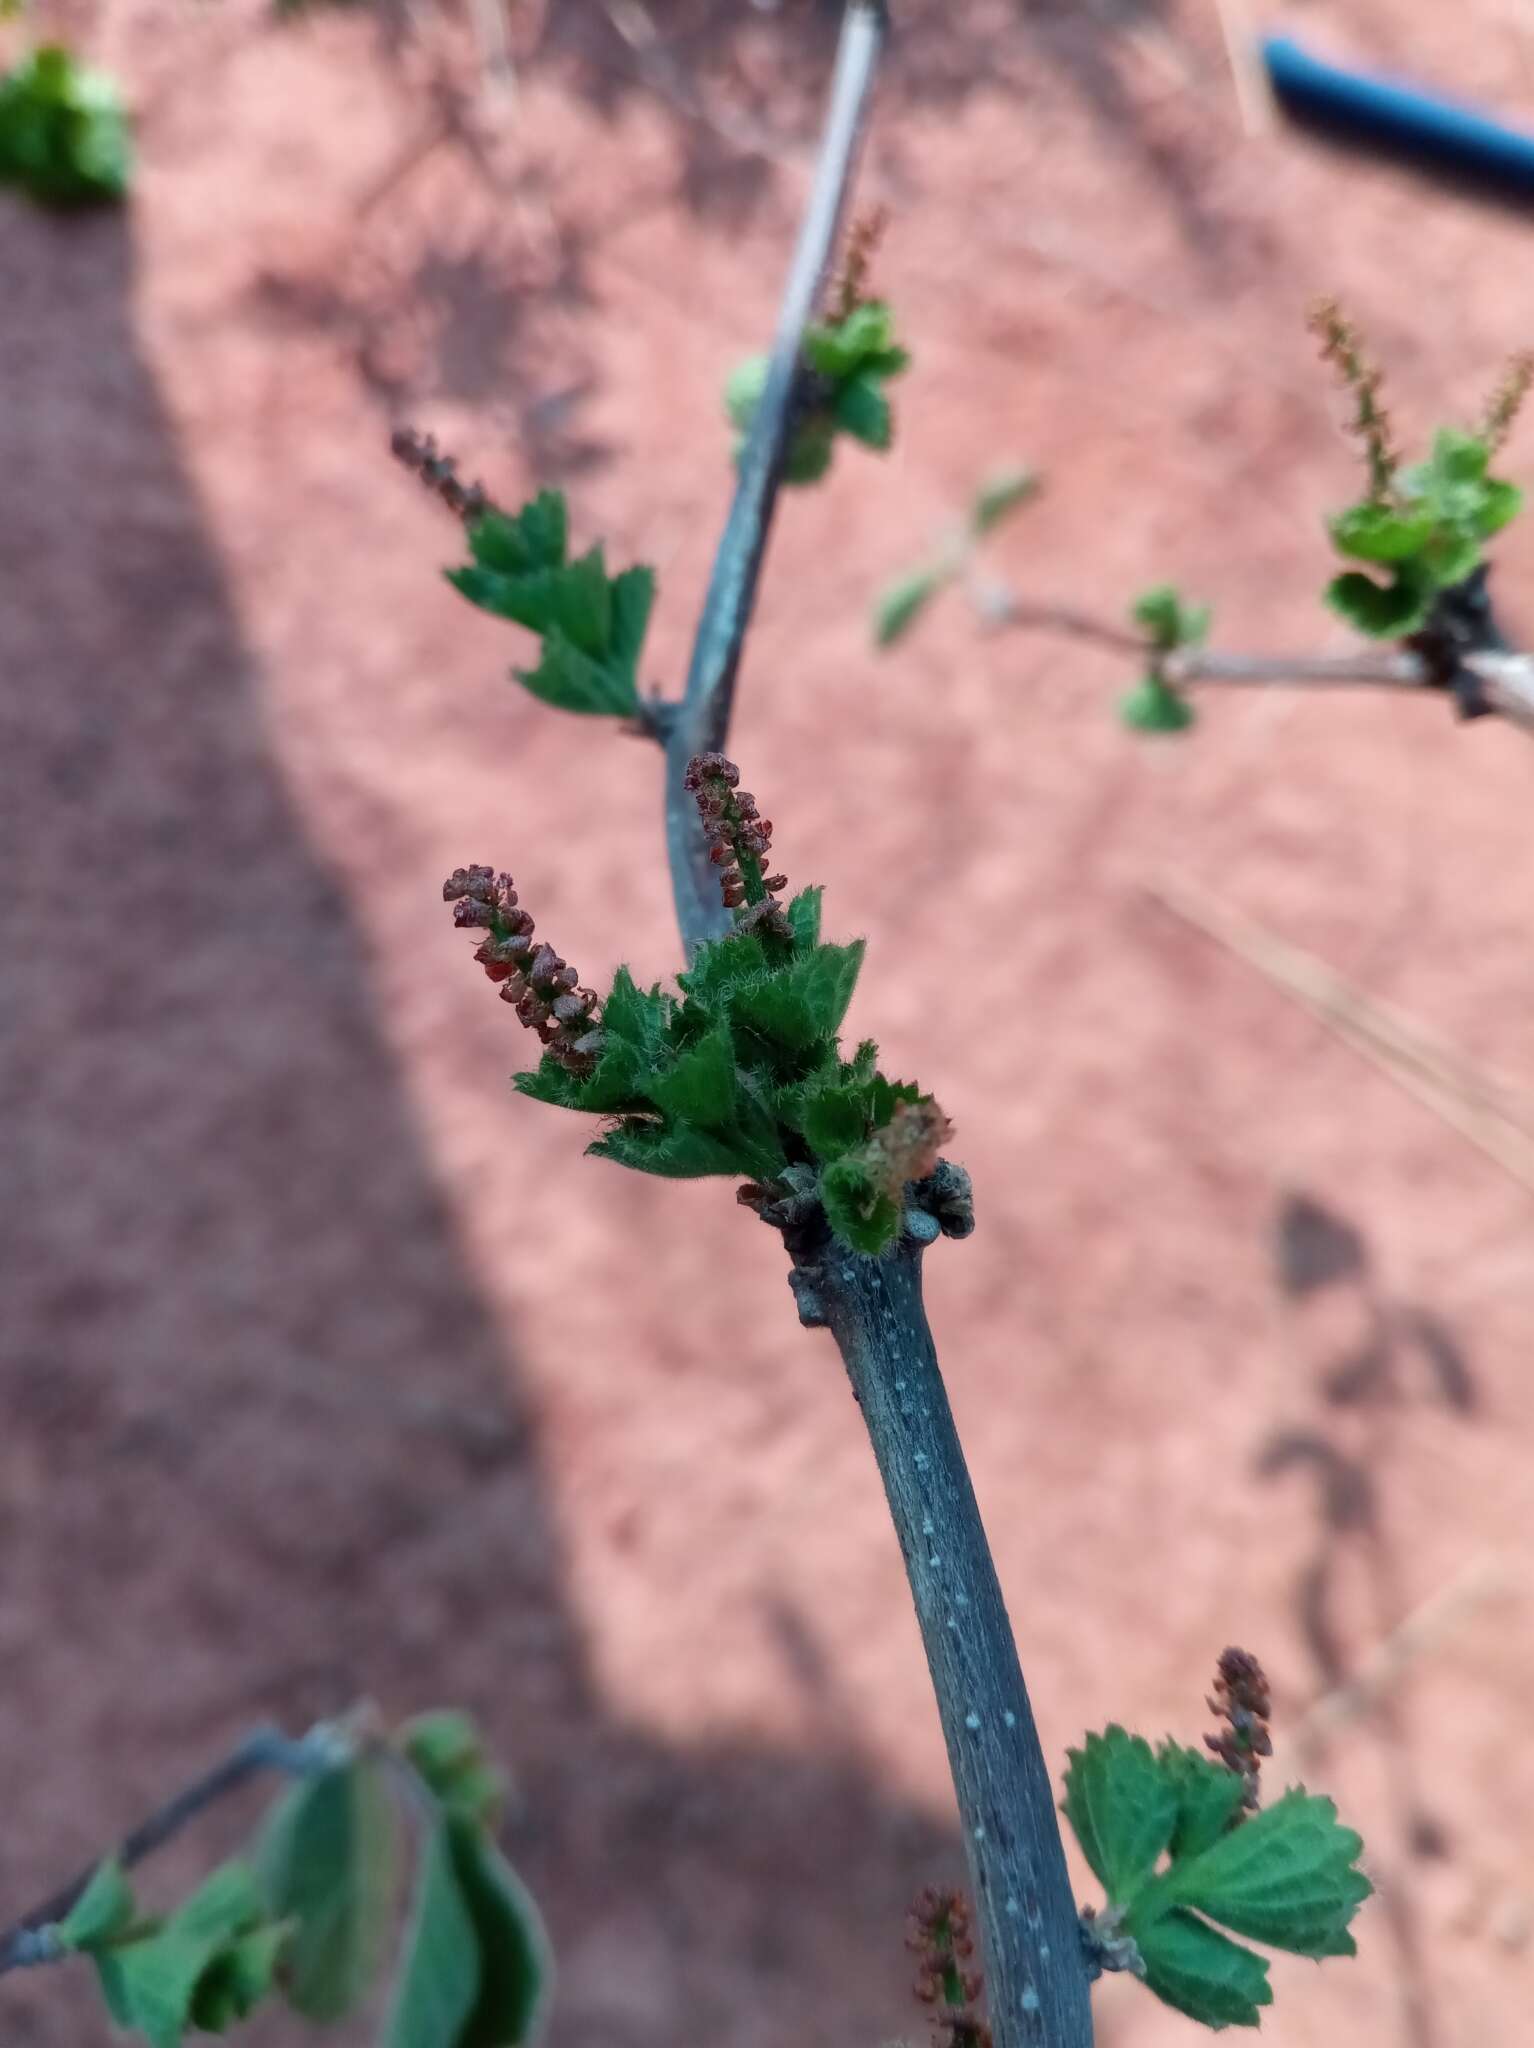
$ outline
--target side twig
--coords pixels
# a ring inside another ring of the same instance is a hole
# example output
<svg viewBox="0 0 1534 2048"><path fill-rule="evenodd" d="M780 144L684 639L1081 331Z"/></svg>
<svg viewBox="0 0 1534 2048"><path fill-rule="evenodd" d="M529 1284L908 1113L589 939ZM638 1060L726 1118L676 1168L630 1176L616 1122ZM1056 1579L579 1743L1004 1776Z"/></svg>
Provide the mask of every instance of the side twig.
<svg viewBox="0 0 1534 2048"><path fill-rule="evenodd" d="M336 1760L338 1732L326 1724L297 1741L273 1726L255 1730L210 1770L189 1783L124 1837L113 1853L125 1869L142 1861L203 1813L262 1773L275 1770L292 1776L312 1775ZM30 1963L52 1959L46 1948L35 1940L37 1932L64 1919L87 1888L102 1858L98 1860L0 1933L0 1975Z"/></svg>
<svg viewBox="0 0 1534 2048"><path fill-rule="evenodd" d="M766 383L740 463L737 487L716 556L682 699L662 720L666 757L666 829L678 918L689 956L704 939L721 937L729 925L697 823L696 808L682 783L692 756L721 749L728 734L737 672L767 543L799 386L801 341L829 266L866 122L870 93L887 33L887 15L881 0L850 0L843 22L827 118L814 181L781 305Z"/></svg>

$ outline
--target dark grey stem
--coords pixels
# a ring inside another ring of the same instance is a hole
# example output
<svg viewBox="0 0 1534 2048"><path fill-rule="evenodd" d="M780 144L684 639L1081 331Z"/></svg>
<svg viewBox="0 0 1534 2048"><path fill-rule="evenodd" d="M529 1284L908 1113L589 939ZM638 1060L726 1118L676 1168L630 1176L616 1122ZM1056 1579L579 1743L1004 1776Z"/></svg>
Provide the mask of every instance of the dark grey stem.
<svg viewBox="0 0 1534 2048"><path fill-rule="evenodd" d="M186 1786L135 1828L117 1846L114 1853L123 1868L134 1866L171 1839L195 1818L263 1772L277 1771L296 1776L313 1774L336 1761L338 1736L328 1726L299 1741L288 1737L276 1728L257 1729L207 1772ZM0 1934L0 1974L33 1962L53 1959L32 1936L65 1918L89 1885L99 1865L100 1858L39 1905L31 1909Z"/></svg>
<svg viewBox="0 0 1534 2048"><path fill-rule="evenodd" d="M807 1218L804 1233L785 1232L795 1259L793 1281L803 1321L829 1328L839 1347L873 1447L908 1574L946 1741L985 1949L987 2014L998 2048L1091 2048L1090 1976L1060 1836L1053 1785L1036 1729L1009 1621L938 1364L921 1294L922 1240L967 1229L967 1182L952 1169L942 1167L927 1188L942 1186L948 1202L909 1212L910 1227L898 1250L878 1260L846 1252Z"/></svg>
<svg viewBox="0 0 1534 2048"><path fill-rule="evenodd" d="M728 735L737 671L760 575L796 404L803 332L812 315L830 262L865 126L870 93L888 26L883 0L851 0L844 16L826 123L810 197L782 301L765 388L741 459L736 491L716 556L681 704L664 725L666 760L666 828L678 917L689 958L704 940L723 936L730 924L699 828L696 807L682 785L687 765L695 754L722 748Z"/></svg>

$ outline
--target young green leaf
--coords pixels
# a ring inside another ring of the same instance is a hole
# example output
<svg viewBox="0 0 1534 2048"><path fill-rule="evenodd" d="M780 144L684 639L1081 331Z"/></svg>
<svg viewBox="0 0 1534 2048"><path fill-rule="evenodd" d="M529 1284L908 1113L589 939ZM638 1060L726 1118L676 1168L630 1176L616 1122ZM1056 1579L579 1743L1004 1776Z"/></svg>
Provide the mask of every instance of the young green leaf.
<svg viewBox="0 0 1534 2048"><path fill-rule="evenodd" d="M873 615L874 638L877 645L887 647L903 636L935 595L950 579L946 568L935 566L909 573L888 586L876 600Z"/></svg>
<svg viewBox="0 0 1534 2048"><path fill-rule="evenodd" d="M339 2019L359 2006L381 1965L391 1929L398 1860L398 1819L378 1762L363 1756L294 1786L272 1811L258 1849L258 1866L269 1910L275 1919L294 1923L284 1986L290 2003L307 2018L323 2023Z"/></svg>
<svg viewBox="0 0 1534 2048"><path fill-rule="evenodd" d="M737 1102L735 1053L729 1031L722 1019L667 1069L657 1071L648 1078L647 1091L657 1107L678 1122L719 1130L733 1123Z"/></svg>
<svg viewBox="0 0 1534 2048"><path fill-rule="evenodd" d="M62 45L41 45L0 78L0 183L16 183L40 203L66 208L118 201L125 196L131 175L132 151L127 121L116 87L106 75L78 63Z"/></svg>
<svg viewBox="0 0 1534 2048"><path fill-rule="evenodd" d="M866 445L882 453L891 446L893 435L893 417L891 405L875 376L865 371L846 379L837 392L831 408L837 426Z"/></svg>
<svg viewBox="0 0 1534 2048"><path fill-rule="evenodd" d="M1438 517L1431 506L1418 506L1403 510L1375 502L1364 502L1348 508L1328 522L1333 543L1342 554L1373 563L1388 564L1405 560L1421 552L1433 534Z"/></svg>
<svg viewBox="0 0 1534 2048"><path fill-rule="evenodd" d="M199 1978L192 1996L189 2017L191 2025L199 2031L219 2033L248 2017L274 1989L279 1966L284 1960L291 1932L285 1924L259 1926L219 1949Z"/></svg>
<svg viewBox="0 0 1534 2048"><path fill-rule="evenodd" d="M1242 1777L1197 1751L1168 1741L1156 1748L1157 1766L1178 1794L1178 1817L1169 1849L1173 1860L1195 1856L1218 1840L1234 1822L1243 1804L1245 1785Z"/></svg>
<svg viewBox="0 0 1534 2048"><path fill-rule="evenodd" d="M855 1154L835 1160L823 1170L819 1191L829 1224L838 1236L854 1249L871 1256L879 1256L897 1240L902 1222L899 1202L871 1178Z"/></svg>
<svg viewBox="0 0 1534 2048"><path fill-rule="evenodd" d="M514 669L512 674L535 696L564 710L591 715L633 716L638 710L638 692L632 673L597 661L572 644L556 626L550 628L543 641L542 658L534 670Z"/></svg>
<svg viewBox="0 0 1534 2048"><path fill-rule="evenodd" d="M802 1052L836 1035L849 1005L865 950L863 940L846 945L819 944L811 953L794 958L786 967L763 981L742 987L735 1000L735 1012L787 1052Z"/></svg>
<svg viewBox="0 0 1534 2048"><path fill-rule="evenodd" d="M757 355L743 361L731 371L725 386L725 409L731 423L740 435L748 432L765 389L769 367L769 358L765 355Z"/></svg>
<svg viewBox="0 0 1534 2048"><path fill-rule="evenodd" d="M820 885L812 885L800 891L789 901L786 914L797 948L806 951L812 948L819 942L823 889Z"/></svg>
<svg viewBox="0 0 1534 2048"><path fill-rule="evenodd" d="M567 549L567 505L562 491L543 490L513 516L497 510L484 513L469 526L467 535L474 560L483 568L517 579L564 566Z"/></svg>
<svg viewBox="0 0 1534 2048"><path fill-rule="evenodd" d="M86 1888L56 1930L60 1947L73 1952L90 1952L110 1942L124 1931L133 1921L135 1908L132 1892L120 1862L114 1855L105 1859L97 1868Z"/></svg>
<svg viewBox="0 0 1534 2048"><path fill-rule="evenodd" d="M976 493L970 512L970 528L977 538L983 537L992 531L1016 509L1033 498L1041 487L1038 471L1022 466L998 471L983 482Z"/></svg>
<svg viewBox="0 0 1534 2048"><path fill-rule="evenodd" d="M1089 1864L1114 1905L1128 1905L1151 1876L1157 1861L1170 1842L1179 1817L1178 1789L1158 1763L1148 1743L1114 1723L1101 1734L1088 1734L1081 1750L1070 1750L1063 1807Z"/></svg>
<svg viewBox="0 0 1534 2048"><path fill-rule="evenodd" d="M1193 724L1195 715L1191 703L1154 671L1150 671L1120 699L1119 711L1121 719L1130 729L1146 733L1166 734L1183 731Z"/></svg>
<svg viewBox="0 0 1534 2048"><path fill-rule="evenodd" d="M520 2048L535 2037L547 2005L553 1975L549 1944L534 1903L505 1858L482 1829L458 1815L448 1819L455 1873L462 1901L473 1925L479 1950L480 1972L476 1996L452 2048Z"/></svg>
<svg viewBox="0 0 1534 2048"><path fill-rule="evenodd" d="M1145 1983L1163 2002L1215 2031L1230 2025L1259 2026L1260 2008L1273 2003L1266 1962L1252 1951L1228 1939L1190 1913L1176 1909L1141 1930L1126 1923L1126 1931L1132 1932L1145 1966Z"/></svg>
<svg viewBox="0 0 1534 2048"><path fill-rule="evenodd" d="M1328 604L1359 631L1376 638L1400 638L1418 629L1427 620L1435 590L1432 581L1416 573L1406 574L1407 564L1400 564L1390 585L1382 586L1360 571L1345 572L1333 579L1325 591Z"/></svg>
<svg viewBox="0 0 1534 2048"><path fill-rule="evenodd" d="M1233 1931L1302 1955L1318 1958L1356 1952L1347 1926L1373 1886L1354 1865L1363 1847L1360 1836L1340 1824L1332 1800L1293 1787L1276 1802L1194 1854L1178 1860L1157 1887L1162 1896L1207 1915Z"/></svg>
<svg viewBox="0 0 1534 2048"><path fill-rule="evenodd" d="M803 486L818 482L829 468L834 449L835 422L823 416L812 413L799 423L793 434L784 460L783 481L788 485Z"/></svg>
<svg viewBox="0 0 1534 2048"><path fill-rule="evenodd" d="M688 1126L626 1121L587 1146L588 1154L663 1177L685 1179L719 1176L736 1177L749 1176L756 1170L754 1160L726 1140Z"/></svg>
<svg viewBox="0 0 1534 2048"><path fill-rule="evenodd" d="M438 1817L424 1842L417 1874L415 1900L394 1998L384 2037L384 2048L458 2048L465 2027L479 2000L483 1968L478 1931L459 1881L449 1818Z"/></svg>
<svg viewBox="0 0 1534 2048"><path fill-rule="evenodd" d="M254 1950L232 1964L227 1953L269 1924L257 1879L249 1865L236 1860L219 1867L168 1920L127 1928L116 1942L91 1951L107 2007L119 2025L140 2032L154 2048L178 2048L194 2017L194 2005L205 1976L215 1971L227 1992L231 1978L236 1988L251 1981L259 1960Z"/></svg>

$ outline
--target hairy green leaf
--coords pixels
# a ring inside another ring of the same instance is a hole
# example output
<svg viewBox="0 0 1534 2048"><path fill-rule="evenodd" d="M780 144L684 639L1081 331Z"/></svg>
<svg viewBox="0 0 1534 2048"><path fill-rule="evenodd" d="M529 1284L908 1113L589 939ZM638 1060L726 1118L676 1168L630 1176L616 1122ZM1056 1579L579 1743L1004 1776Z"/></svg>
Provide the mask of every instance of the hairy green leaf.
<svg viewBox="0 0 1534 2048"><path fill-rule="evenodd" d="M803 1052L837 1034L852 995L864 953L864 941L844 945L821 944L762 981L742 988L735 1000L735 1011L765 1036L790 1052Z"/></svg>
<svg viewBox="0 0 1534 2048"><path fill-rule="evenodd" d="M647 1092L659 1108L680 1122L715 1129L729 1126L734 1119L737 1101L735 1053L728 1028L721 1020L667 1069L654 1072L647 1080Z"/></svg>
<svg viewBox="0 0 1534 2048"><path fill-rule="evenodd" d="M1356 1948L1347 1926L1373 1886L1354 1865L1363 1847L1360 1836L1340 1824L1332 1800L1293 1787L1276 1802L1218 1838L1198 1854L1180 1859L1160 1882L1164 1896L1208 1915L1233 1931L1311 1957L1353 1954Z"/></svg>
<svg viewBox="0 0 1534 2048"><path fill-rule="evenodd" d="M587 1146L588 1154L663 1177L685 1179L716 1176L738 1177L751 1174L755 1165L727 1140L688 1126L626 1121Z"/></svg>
<svg viewBox="0 0 1534 2048"><path fill-rule="evenodd" d="M1258 2026L1261 2008L1273 2002L1266 1961L1250 1950L1226 1938L1193 1915L1178 1908L1141 1929L1131 1912L1125 1930L1133 1935L1145 1964L1145 1983L1162 2001L1215 2031L1230 2025Z"/></svg>
<svg viewBox="0 0 1534 2048"><path fill-rule="evenodd" d="M818 1159L833 1161L865 1142L872 1125L872 1097L873 1081L822 1086L804 1094L798 1108L799 1128Z"/></svg>
<svg viewBox="0 0 1534 2048"><path fill-rule="evenodd" d="M294 1923L285 1982L289 2002L309 2019L325 2023L345 2016L360 2004L382 1963L391 1928L398 1857L398 1819L380 1767L376 1760L361 1757L293 1787L272 1811L259 1847L259 1870L271 1914Z"/></svg>
<svg viewBox="0 0 1534 2048"><path fill-rule="evenodd" d="M855 1154L840 1158L825 1167L820 1180L820 1195L829 1222L835 1233L854 1249L871 1256L879 1256L897 1240L901 1226L900 1203L872 1179Z"/></svg>
<svg viewBox="0 0 1534 2048"><path fill-rule="evenodd" d="M823 888L818 885L812 885L798 892L788 903L786 915L797 948L808 951L818 943L820 934Z"/></svg>
<svg viewBox="0 0 1534 2048"><path fill-rule="evenodd" d="M1089 1864L1114 1905L1128 1905L1152 1875L1158 1858L1170 1843L1179 1818L1179 1793L1144 1740L1114 1723L1101 1733L1088 1734L1081 1750L1070 1750L1063 1807Z"/></svg>
<svg viewBox="0 0 1534 2048"><path fill-rule="evenodd" d="M483 567L509 577L527 577L536 571L557 569L565 563L567 548L567 506L562 491L543 490L513 516L497 510L486 513L470 524L467 535L474 560Z"/></svg>
<svg viewBox="0 0 1534 2048"><path fill-rule="evenodd" d="M1157 1766L1178 1794L1178 1816L1170 1848L1173 1860L1197 1855L1218 1839L1233 1823L1241 1810L1246 1787L1241 1776L1197 1751L1168 1741L1156 1748Z"/></svg>
<svg viewBox="0 0 1534 2048"><path fill-rule="evenodd" d="M513 669L514 676L536 697L564 709L581 714L631 716L638 711L638 695L633 674L595 660L569 641L557 626L549 629L543 640L542 658L535 669Z"/></svg>

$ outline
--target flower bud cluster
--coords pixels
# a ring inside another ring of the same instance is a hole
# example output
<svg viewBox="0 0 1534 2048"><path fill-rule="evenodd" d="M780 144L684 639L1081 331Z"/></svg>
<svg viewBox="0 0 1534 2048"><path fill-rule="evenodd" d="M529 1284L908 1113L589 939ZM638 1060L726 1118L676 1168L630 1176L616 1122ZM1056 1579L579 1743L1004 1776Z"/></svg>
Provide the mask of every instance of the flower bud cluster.
<svg viewBox="0 0 1534 2048"><path fill-rule="evenodd" d="M756 906L787 886L787 876L764 874L763 869L771 844L771 822L761 818L753 794L739 789L739 768L720 752L695 755L687 769L683 784L696 801L711 861L719 868L724 905L732 910Z"/></svg>
<svg viewBox="0 0 1534 2048"><path fill-rule="evenodd" d="M457 869L443 885L444 900L454 903L454 925L487 934L474 955L524 1025L536 1032L548 1053L572 1074L590 1073L603 1046L596 993L578 986L579 976L547 943L534 940L534 919L520 904L511 876L483 864Z"/></svg>
<svg viewBox="0 0 1534 2048"><path fill-rule="evenodd" d="M1245 1784L1244 1807L1253 1811L1259 1806L1259 1776L1261 1759L1273 1754L1269 1723L1272 1708L1269 1684L1257 1658L1240 1648L1227 1648L1218 1660L1216 1685L1206 1704L1228 1725L1204 1738L1207 1747L1227 1768L1241 1776Z"/></svg>

